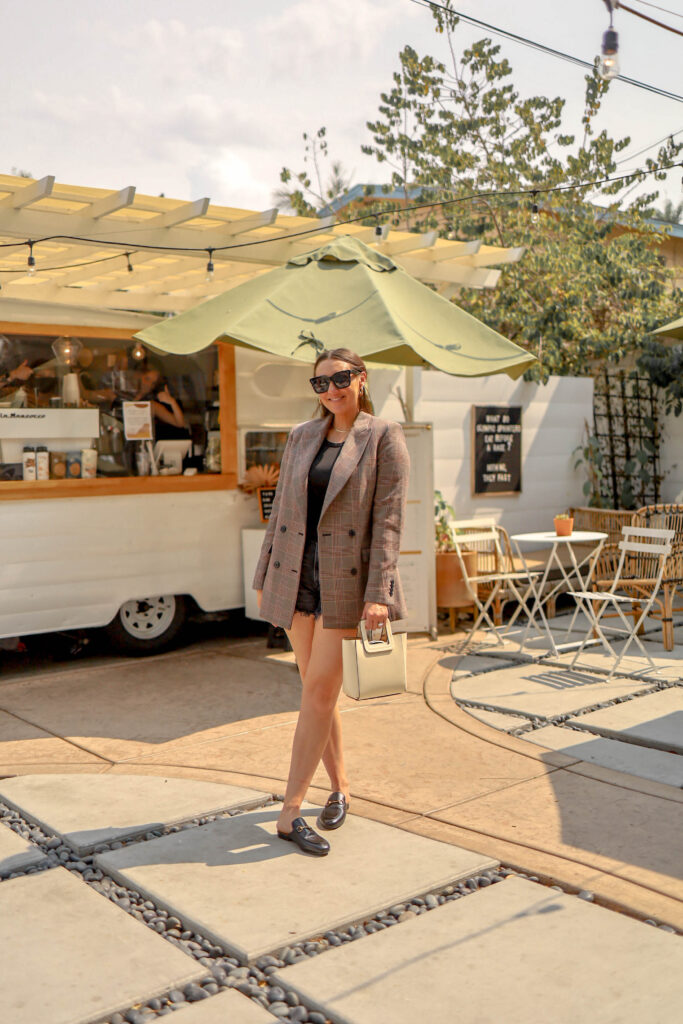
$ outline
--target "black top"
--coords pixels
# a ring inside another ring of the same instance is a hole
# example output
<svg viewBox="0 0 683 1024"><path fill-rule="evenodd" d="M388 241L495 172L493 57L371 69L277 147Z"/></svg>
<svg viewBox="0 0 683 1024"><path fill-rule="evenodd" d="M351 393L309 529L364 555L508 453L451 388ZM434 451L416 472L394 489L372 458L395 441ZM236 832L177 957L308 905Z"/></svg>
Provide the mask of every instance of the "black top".
<svg viewBox="0 0 683 1024"><path fill-rule="evenodd" d="M331 473L344 442L336 443L324 439L320 448L311 465L308 478L308 496L306 542L317 540L317 529Z"/></svg>
<svg viewBox="0 0 683 1024"><path fill-rule="evenodd" d="M168 423L156 415L154 418L154 428L155 440L185 440L190 438L190 433L187 427L180 427L174 424ZM170 406L159 398L159 392L166 386L164 385L154 392L147 400L151 399L157 402L170 412L172 411ZM179 399L175 399L181 411L184 412L183 406Z"/></svg>

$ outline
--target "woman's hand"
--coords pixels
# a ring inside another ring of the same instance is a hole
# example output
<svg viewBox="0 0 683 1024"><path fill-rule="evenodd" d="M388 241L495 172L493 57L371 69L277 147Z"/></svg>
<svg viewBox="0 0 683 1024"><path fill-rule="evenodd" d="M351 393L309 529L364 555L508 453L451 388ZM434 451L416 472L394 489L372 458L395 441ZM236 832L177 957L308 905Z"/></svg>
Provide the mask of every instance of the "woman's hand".
<svg viewBox="0 0 683 1024"><path fill-rule="evenodd" d="M388 618L388 607L382 604L366 602L363 611L363 619L365 620L366 628L368 632L373 629L383 628Z"/></svg>
<svg viewBox="0 0 683 1024"><path fill-rule="evenodd" d="M157 393L157 399L164 404L170 406L172 401L172 397L168 389L167 384Z"/></svg>
<svg viewBox="0 0 683 1024"><path fill-rule="evenodd" d="M260 611L262 601L263 591L261 590L257 590L256 593L257 604Z"/></svg>

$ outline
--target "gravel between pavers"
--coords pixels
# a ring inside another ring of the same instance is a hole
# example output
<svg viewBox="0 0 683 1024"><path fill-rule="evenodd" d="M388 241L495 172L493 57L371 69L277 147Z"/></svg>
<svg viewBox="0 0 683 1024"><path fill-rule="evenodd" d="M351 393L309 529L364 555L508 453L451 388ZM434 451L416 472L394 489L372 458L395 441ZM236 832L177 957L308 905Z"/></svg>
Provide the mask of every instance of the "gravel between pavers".
<svg viewBox="0 0 683 1024"><path fill-rule="evenodd" d="M61 865L112 902L206 967L208 976L181 989L176 989L115 1014L93 1019L91 1024L149 1024L193 1002L208 998L225 989L234 988L279 1018L303 1024L331 1024L322 1014L304 1005L296 992L280 984L270 985L269 977L283 967L414 918L448 902L463 898L513 875L592 902L595 898L593 893L553 884L551 880L503 866L389 907L374 916L261 956L252 965L244 966L205 936L185 928L181 920L136 891L121 885L92 864L96 853L142 842L162 835L200 826L220 818L235 816L249 811L223 812L154 831L135 839L102 844L91 854L81 857L57 836L51 836L28 822L17 812L0 803L0 820L46 853L50 863L13 873L7 878L19 877ZM675 934L676 928L645 918L644 923ZM279 802L282 798L274 794L264 807Z"/></svg>

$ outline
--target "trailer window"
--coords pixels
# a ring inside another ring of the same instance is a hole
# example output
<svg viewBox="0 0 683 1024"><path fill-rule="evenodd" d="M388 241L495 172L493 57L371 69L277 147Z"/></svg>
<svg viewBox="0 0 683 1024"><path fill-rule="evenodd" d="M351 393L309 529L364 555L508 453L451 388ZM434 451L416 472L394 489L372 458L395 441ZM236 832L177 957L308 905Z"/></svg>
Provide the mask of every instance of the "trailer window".
<svg viewBox="0 0 683 1024"><path fill-rule="evenodd" d="M192 356L158 356L134 341L46 336L4 335L0 337L0 481L31 479L39 467L53 479L93 476L114 478L131 476L221 473L218 358L215 346ZM124 417L125 402L135 402L143 420L148 412L152 437L138 440Z"/></svg>

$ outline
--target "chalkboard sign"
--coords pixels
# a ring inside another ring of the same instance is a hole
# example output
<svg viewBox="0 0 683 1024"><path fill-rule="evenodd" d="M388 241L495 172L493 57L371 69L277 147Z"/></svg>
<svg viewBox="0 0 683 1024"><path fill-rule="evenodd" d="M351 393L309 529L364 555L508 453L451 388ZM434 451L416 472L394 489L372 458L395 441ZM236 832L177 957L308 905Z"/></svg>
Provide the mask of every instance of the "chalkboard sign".
<svg viewBox="0 0 683 1024"><path fill-rule="evenodd" d="M262 522L267 522L270 517L276 492L275 488L260 487L257 489L259 504L260 516Z"/></svg>
<svg viewBox="0 0 683 1024"><path fill-rule="evenodd" d="M522 406L472 406L472 494L513 494L521 491Z"/></svg>

